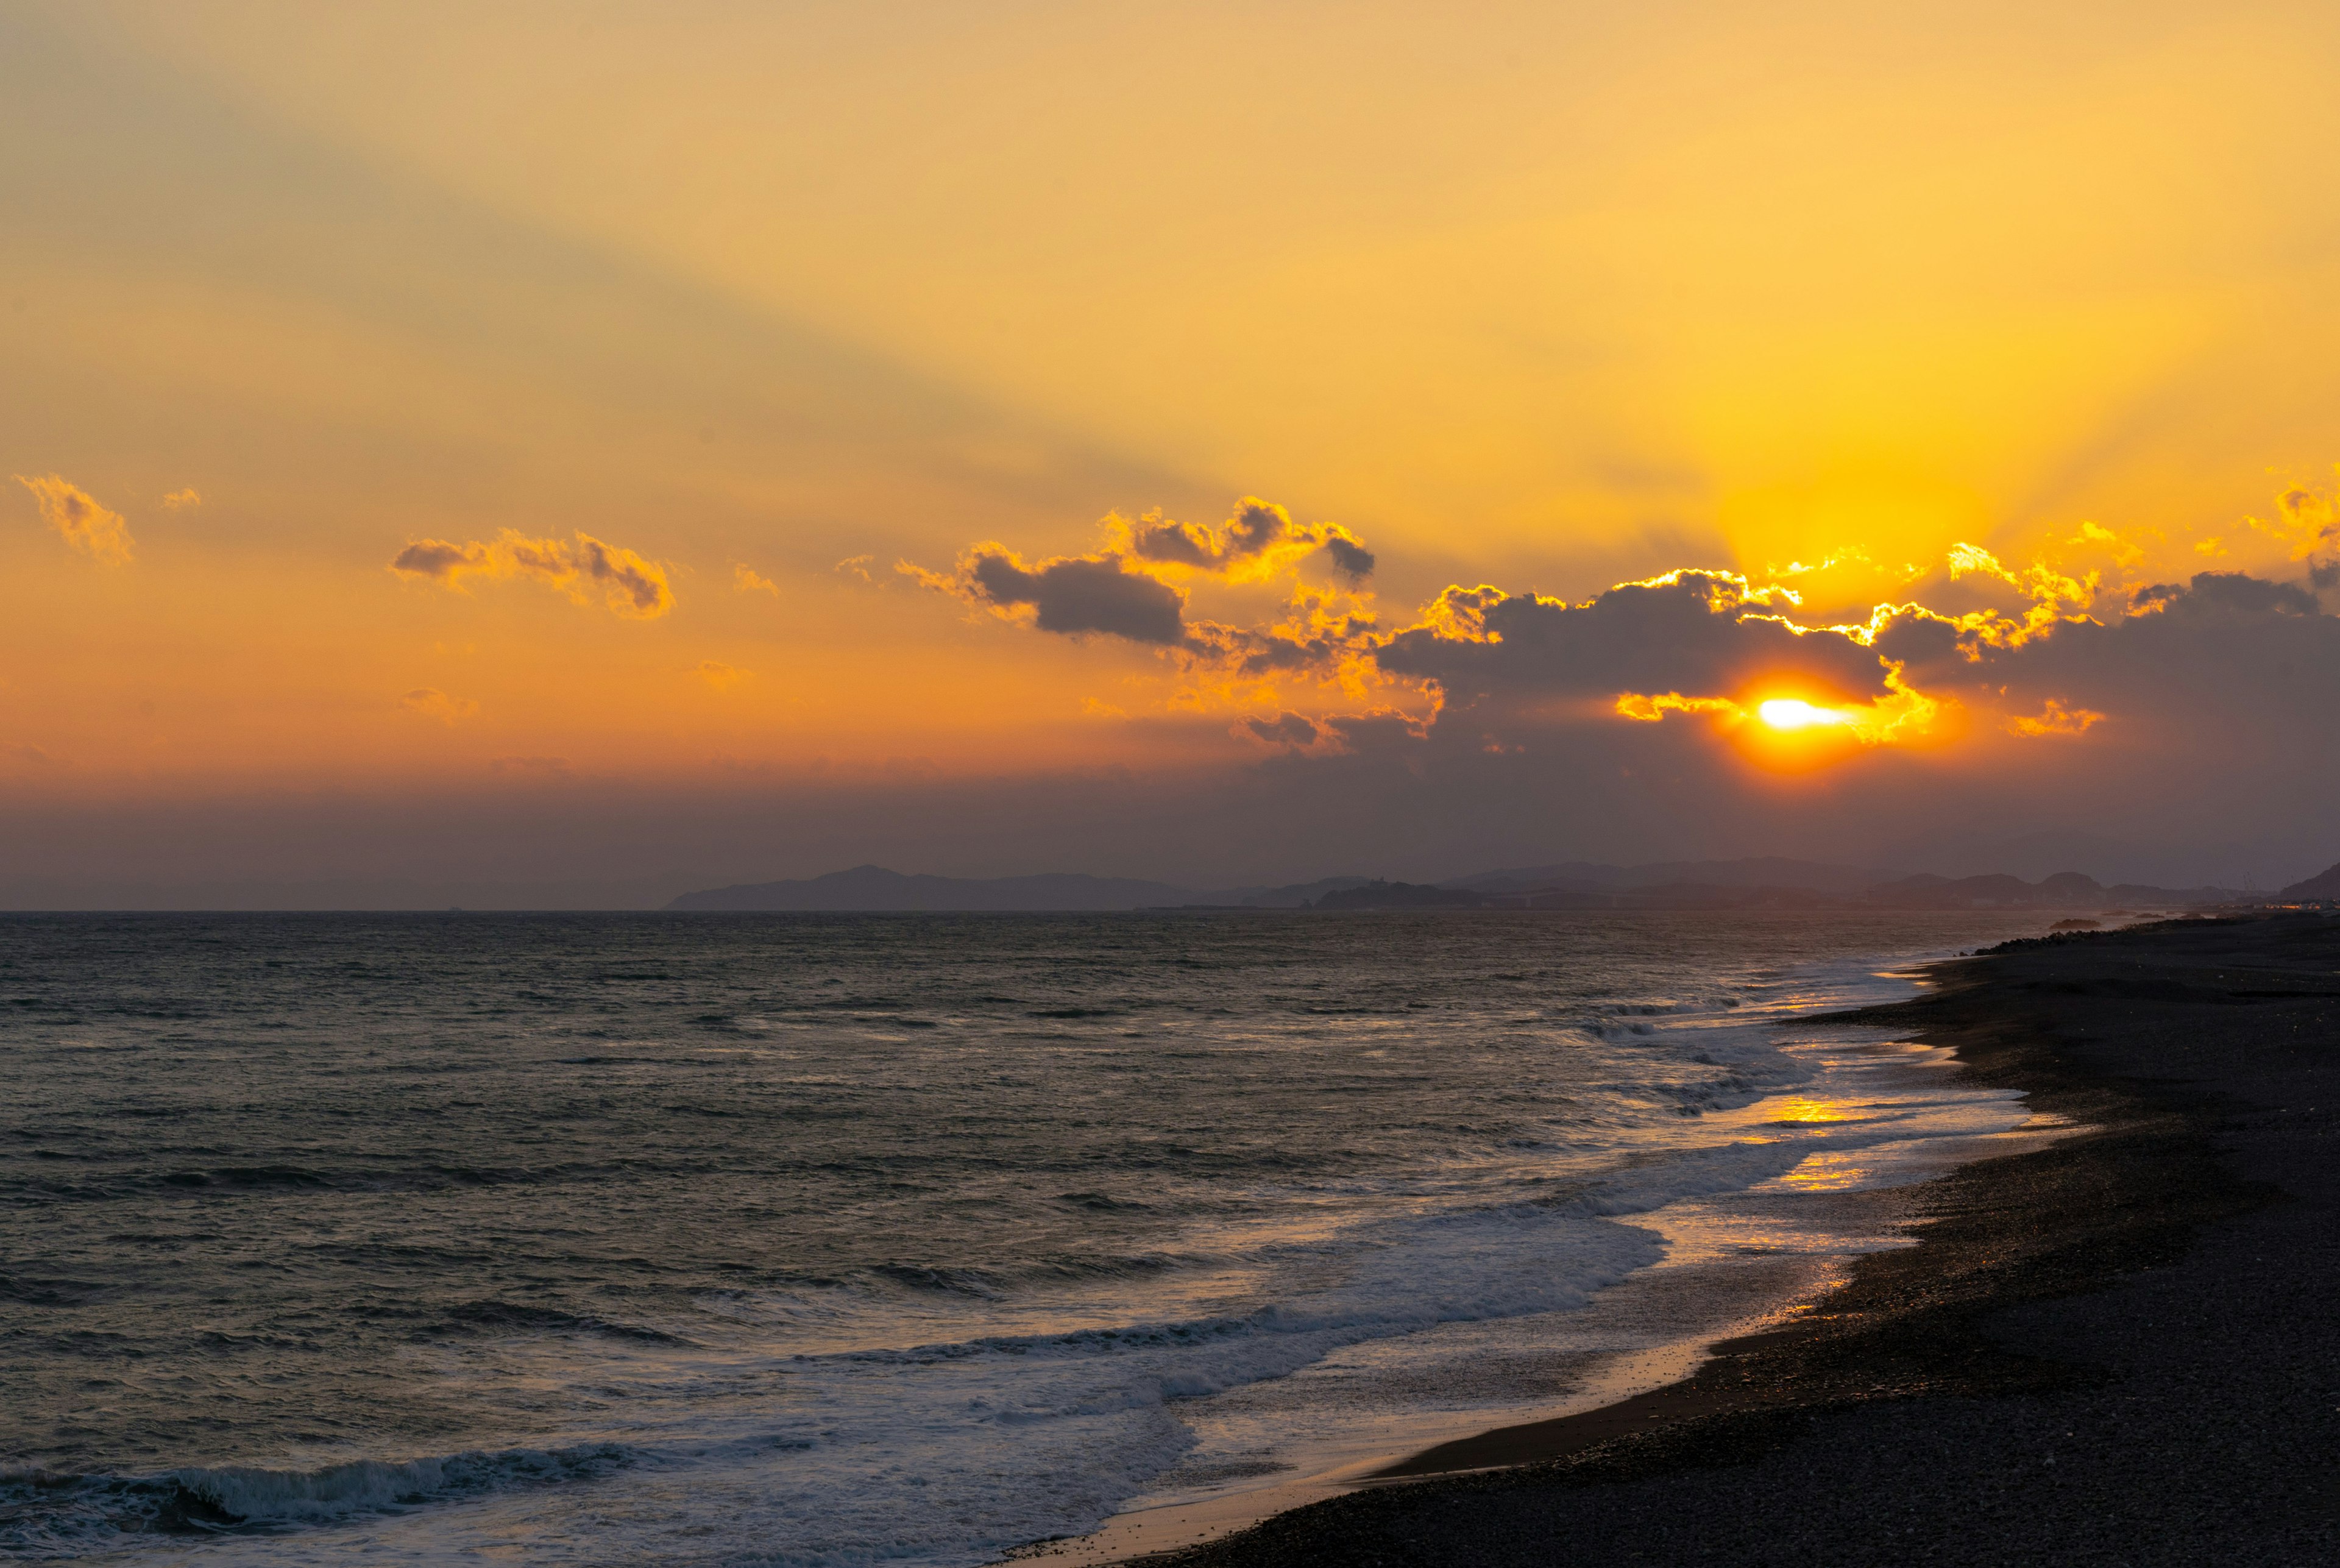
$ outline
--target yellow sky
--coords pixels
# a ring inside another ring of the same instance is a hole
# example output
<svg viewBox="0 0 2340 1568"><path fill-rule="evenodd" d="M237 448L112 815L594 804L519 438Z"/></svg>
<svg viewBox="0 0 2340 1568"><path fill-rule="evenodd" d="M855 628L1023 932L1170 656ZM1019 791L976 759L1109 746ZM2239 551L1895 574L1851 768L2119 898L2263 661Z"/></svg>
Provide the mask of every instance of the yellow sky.
<svg viewBox="0 0 2340 1568"><path fill-rule="evenodd" d="M1246 492L1348 527L1377 554L1380 609L1396 625L1452 581L1571 594L1686 564L1760 571L1846 551L1924 570L1963 540L2017 561L2093 520L2144 549L2133 576L2235 565L2295 573L2285 547L2242 522L2340 461L2340 188L2333 185L2340 15L2314 5L1336 5L120 3L14 5L0 26L0 473L61 477L126 520L135 556L109 563L45 525L28 488L0 495L0 562L19 591L0 635L0 768L17 789L103 795L265 778L492 779L539 767L676 777L909 761L977 772L1095 763L1154 767L1244 751L1195 682L1129 643L1036 637L899 577L990 538L1035 558L1088 548L1108 510L1216 522ZM412 541L492 541L507 528L530 540L597 539L663 566L674 608L641 620L527 575L439 581L388 570ZM1267 619L1274 592L1226 589L1213 615ZM1300 702L1290 685L1233 691L1236 708Z"/></svg>

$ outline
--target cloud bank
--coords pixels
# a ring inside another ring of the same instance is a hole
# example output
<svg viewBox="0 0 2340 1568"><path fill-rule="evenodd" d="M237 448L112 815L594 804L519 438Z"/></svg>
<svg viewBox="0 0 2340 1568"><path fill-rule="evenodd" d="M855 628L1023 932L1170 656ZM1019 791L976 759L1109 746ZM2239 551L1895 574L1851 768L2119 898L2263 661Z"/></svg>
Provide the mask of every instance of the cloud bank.
<svg viewBox="0 0 2340 1568"><path fill-rule="evenodd" d="M2143 838L2216 839L2282 823L2340 835L2340 811L2319 782L2340 759L2340 619L2325 612L2319 593L2340 583L2332 503L2293 490L2257 530L2283 541L2298 580L2227 571L2149 575L2150 544L2090 522L2019 563L1968 542L1890 573L1861 561L1747 571L1691 566L1575 598L1458 582L1391 624L1346 582L1332 547L1364 549L1347 531L1294 525L1282 510L1247 499L1217 528L1107 518L1103 543L1089 553L1029 561L996 542L973 546L948 574L902 567L918 581L1040 634L1115 638L1158 652L1176 671L1166 710L1233 709L1233 732L1315 813L1337 800L1404 798L1420 820L1534 837L1577 854L1669 853L1668 836L1698 839L1701 852L1829 851L1824 819L1850 839L1889 847L2008 832L2027 820L2126 825ZM1244 624L1197 616L1193 593L1256 573L1266 561L1293 576L1292 593L1272 618ZM1850 593L1883 578L1882 597Z"/></svg>

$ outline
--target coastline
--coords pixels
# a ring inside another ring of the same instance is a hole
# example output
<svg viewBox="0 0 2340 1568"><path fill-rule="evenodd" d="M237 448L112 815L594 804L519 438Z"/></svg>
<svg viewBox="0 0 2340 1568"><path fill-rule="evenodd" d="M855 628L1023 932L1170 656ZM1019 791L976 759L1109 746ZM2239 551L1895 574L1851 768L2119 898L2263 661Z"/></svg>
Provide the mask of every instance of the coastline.
<svg viewBox="0 0 2340 1568"><path fill-rule="evenodd" d="M1917 1188L1918 1245L1867 1255L1794 1327L1725 1342L1688 1378L1588 1412L1481 1433L1423 1451L1379 1472L1383 1481L1268 1518L1240 1533L1141 1560L1182 1568L1236 1568L1310 1561L1425 1563L2009 1561L2046 1555L2113 1563L2309 1560L2340 1547L2340 1334L2326 1325L2340 1277L2340 1176L2328 1159L2340 1113L2340 923L2311 915L2173 923L2019 942L1935 967L1929 994L1827 1021L1888 1027L1957 1052L1962 1071L2082 1127L2040 1149L1968 1163Z"/></svg>

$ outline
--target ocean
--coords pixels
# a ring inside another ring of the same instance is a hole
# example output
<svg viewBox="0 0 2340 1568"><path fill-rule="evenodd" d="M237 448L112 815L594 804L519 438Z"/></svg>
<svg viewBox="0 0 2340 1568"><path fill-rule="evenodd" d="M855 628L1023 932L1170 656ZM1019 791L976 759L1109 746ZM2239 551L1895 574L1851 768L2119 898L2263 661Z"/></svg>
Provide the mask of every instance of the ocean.
<svg viewBox="0 0 2340 1568"><path fill-rule="evenodd" d="M0 917L0 1558L84 1562L981 1564L1026 1542L1088 1533L1119 1511L1243 1494L1590 1399L1700 1335L1791 1313L1860 1252L1907 1239L1846 1196L1905 1185L2036 1127L2019 1100L1962 1084L1941 1056L1875 1032L1798 1026L1810 1010L1910 994L1910 963L2042 928L2047 916L1968 914L167 915Z"/></svg>

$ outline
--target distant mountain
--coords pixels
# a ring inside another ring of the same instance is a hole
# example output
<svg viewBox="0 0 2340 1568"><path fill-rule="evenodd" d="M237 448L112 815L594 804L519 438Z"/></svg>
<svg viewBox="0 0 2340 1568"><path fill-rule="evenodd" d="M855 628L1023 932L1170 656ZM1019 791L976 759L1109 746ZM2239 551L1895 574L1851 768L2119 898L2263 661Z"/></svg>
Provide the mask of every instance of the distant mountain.
<svg viewBox="0 0 2340 1568"><path fill-rule="evenodd" d="M2172 888L2129 883L2105 886L2077 872L2060 872L2031 884L2004 873L1952 879L1932 875L1915 876L1872 887L1863 896L1868 902L1900 908L2030 908L2083 909L2200 908L2235 901L2246 895L2218 888Z"/></svg>
<svg viewBox="0 0 2340 1568"><path fill-rule="evenodd" d="M2340 898L2340 864L2335 864L2319 874L2286 887L2276 896L2285 900Z"/></svg>
<svg viewBox="0 0 2340 1568"><path fill-rule="evenodd" d="M1308 883L1271 887L1246 887L1183 895L1187 907L1274 908L1296 909L1308 907L1326 895L1366 885L1368 878L1361 877L1334 877Z"/></svg>
<svg viewBox="0 0 2340 1568"><path fill-rule="evenodd" d="M1716 888L1769 888L1851 896L1872 885L1894 880L1899 873L1775 857L1756 857L1737 859L1647 863L1628 867L1604 863L1570 862L1489 872L1443 881L1437 885L1502 895L1560 887L1591 889L1623 889L1674 885L1697 885Z"/></svg>
<svg viewBox="0 0 2340 1568"><path fill-rule="evenodd" d="M1673 862L1629 867L1577 861L1492 872L1437 884L1414 884L1344 876L1304 884L1201 891L1155 881L1066 873L975 879L905 874L867 865L811 878L743 885L683 894L666 907L676 911L1098 911L1175 908L1318 909L1484 908L1563 909L1896 908L1926 909L1994 908L2083 910L2199 908L2265 898L2216 888L2177 889L2133 884L2105 886L2078 872L2060 872L2035 883L2002 874L1952 878L1929 874L1906 877L1775 857L1727 861ZM2340 898L2340 865L2283 891L2284 898Z"/></svg>
<svg viewBox="0 0 2340 1568"><path fill-rule="evenodd" d="M1628 868L1611 864L1574 861L1493 871L1443 880L1436 886L1499 894L1506 894L1560 885L1601 888L1621 885L1632 875Z"/></svg>
<svg viewBox="0 0 2340 1568"><path fill-rule="evenodd" d="M900 874L871 864L810 878L742 885L683 894L665 907L676 911L1103 911L1186 903L1197 897L1190 890L1158 882L1076 874L1047 874L993 878L966 878Z"/></svg>
<svg viewBox="0 0 2340 1568"><path fill-rule="evenodd" d="M1477 891L1479 901L1485 907L1542 909L1911 909L2025 908L2087 910L2196 908L2236 901L2246 896L2217 888L2174 889L2129 883L2106 887L2081 874L2063 872L2032 884L2005 874L1954 878L1922 874L1849 889L1771 884L1730 884L1709 880L1675 880L1651 885L1561 883L1543 888Z"/></svg>

